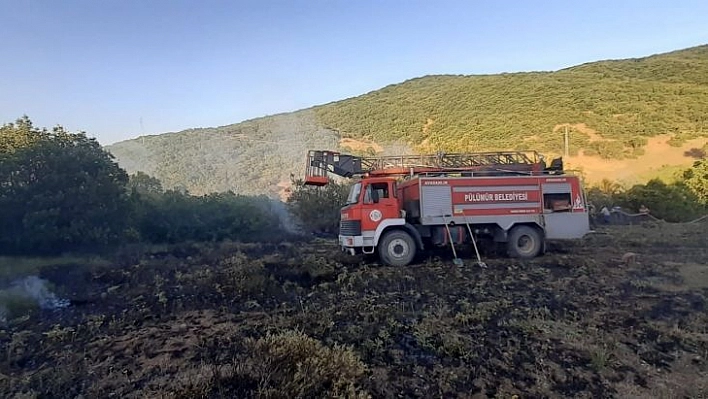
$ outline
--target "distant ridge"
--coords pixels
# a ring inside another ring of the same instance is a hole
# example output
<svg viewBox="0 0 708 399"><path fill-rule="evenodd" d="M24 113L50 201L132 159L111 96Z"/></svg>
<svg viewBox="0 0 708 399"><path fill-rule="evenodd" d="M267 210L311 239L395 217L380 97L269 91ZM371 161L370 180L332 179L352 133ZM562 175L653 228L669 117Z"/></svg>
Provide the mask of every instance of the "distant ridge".
<svg viewBox="0 0 708 399"><path fill-rule="evenodd" d="M701 145L708 135L708 44L696 47L638 58L592 62L552 72L525 72L494 75L439 75L419 77L359 96L294 112L264 117L215 128L190 129L174 133L142 137L117 143L106 147L128 172L144 171L158 178L168 187L183 187L196 194L229 190L239 193L278 195L288 186L291 173L301 175L307 148L324 148L360 153L391 152L474 151L512 149L532 149L551 155L563 154L563 136L568 130L571 156L593 157L599 164L604 159L641 160L651 143L667 146ZM690 158L676 160L688 164Z"/></svg>

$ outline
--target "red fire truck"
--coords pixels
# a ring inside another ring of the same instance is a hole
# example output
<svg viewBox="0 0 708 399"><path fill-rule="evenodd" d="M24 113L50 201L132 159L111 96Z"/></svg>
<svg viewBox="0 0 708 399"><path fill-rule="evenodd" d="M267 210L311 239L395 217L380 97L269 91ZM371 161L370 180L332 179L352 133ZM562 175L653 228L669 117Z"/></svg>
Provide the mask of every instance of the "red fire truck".
<svg viewBox="0 0 708 399"><path fill-rule="evenodd" d="M563 170L562 158L554 159L549 166L537 152L495 152L373 157L362 157L330 151L313 150L308 152L304 184L320 186L329 183L328 173L359 179L352 186L345 205L341 211L339 242L342 250L354 254L377 254L383 263L396 266L408 265L420 253L432 247L451 246L454 253L455 247L472 243L477 249L477 241L483 239L493 243L505 245L509 257L532 258L544 253L546 239L581 239L589 230L588 211L580 178Z"/></svg>

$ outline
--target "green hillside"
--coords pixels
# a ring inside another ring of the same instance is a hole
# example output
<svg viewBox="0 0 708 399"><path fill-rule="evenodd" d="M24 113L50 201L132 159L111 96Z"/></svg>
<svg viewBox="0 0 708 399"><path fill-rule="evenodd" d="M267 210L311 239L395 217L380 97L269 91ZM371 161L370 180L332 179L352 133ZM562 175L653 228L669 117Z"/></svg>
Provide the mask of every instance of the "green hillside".
<svg viewBox="0 0 708 399"><path fill-rule="evenodd" d="M562 129L569 128L571 133L570 150L609 159L641 156L649 137L671 133L670 144L675 145L697 137L708 137L708 45L643 58L594 62L558 71L466 76L459 75L427 76L413 79L356 97L287 114L265 117L218 128L198 129L125 141L107 147L129 172L142 170L159 178L168 186L183 186L195 194L230 189L243 193L278 192L278 183L289 181L290 173L300 174L307 148L337 149L342 138L363 139L384 145L405 143L411 151L469 151L511 149L531 149L554 154L560 153L563 145Z"/></svg>

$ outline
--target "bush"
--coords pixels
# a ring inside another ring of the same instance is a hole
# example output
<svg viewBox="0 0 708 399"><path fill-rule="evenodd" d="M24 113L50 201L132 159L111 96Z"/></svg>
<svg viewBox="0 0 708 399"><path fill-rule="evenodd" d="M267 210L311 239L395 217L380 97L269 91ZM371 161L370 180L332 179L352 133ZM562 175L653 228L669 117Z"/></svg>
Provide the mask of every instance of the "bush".
<svg viewBox="0 0 708 399"><path fill-rule="evenodd" d="M697 196L682 182L676 182L671 184L667 184L662 181L654 178L645 185L636 185L625 192L618 195L617 198L620 204L636 211L642 205L647 206L655 217L671 222L678 222L689 221L702 215L705 211L705 207L701 205Z"/></svg>
<svg viewBox="0 0 708 399"><path fill-rule="evenodd" d="M266 272L262 261L249 259L244 253L238 253L230 257L221 261L219 265L225 274L223 283L232 285L235 292L232 294L248 297L263 292L267 282Z"/></svg>
<svg viewBox="0 0 708 399"><path fill-rule="evenodd" d="M708 206L708 160L704 159L695 162L691 168L684 171L682 175L687 187L696 195L698 199L703 205Z"/></svg>
<svg viewBox="0 0 708 399"><path fill-rule="evenodd" d="M589 147L597 152L602 158L607 159L620 159L624 158L624 151L625 147L621 142L615 141L598 141L590 143Z"/></svg>
<svg viewBox="0 0 708 399"><path fill-rule="evenodd" d="M247 338L245 345L249 359L241 370L242 377L258 382L258 393L260 397L283 398L345 397L367 397L358 390L357 386L365 372L365 366L356 354L350 349L336 345L332 348L326 347L316 340L300 332L285 332L278 334L271 334L259 339Z"/></svg>
<svg viewBox="0 0 708 399"><path fill-rule="evenodd" d="M217 242L225 240L233 240L249 242L262 241L278 241L286 235L286 228L282 225L279 211L271 205L272 200L264 196L253 197L238 195L232 192L212 194L198 197L176 191L168 191L160 194L145 195L133 194L134 210L134 225L141 240L153 243L176 243L188 241L209 242Z"/></svg>
<svg viewBox="0 0 708 399"><path fill-rule="evenodd" d="M58 126L50 131L34 127L28 117L24 117L15 123L0 127L0 221L0 252L16 254L37 254L56 255L66 251L93 251L97 248L110 247L123 239L128 208L124 187L128 180L127 175L95 139L87 137L85 133L71 133Z"/></svg>
<svg viewBox="0 0 708 399"><path fill-rule="evenodd" d="M338 183L331 180L326 186L319 187L306 186L300 181L294 183L295 189L288 201L288 208L303 230L315 233L336 234L338 230L339 226L341 207L345 205L347 196L349 191L349 185L345 183Z"/></svg>

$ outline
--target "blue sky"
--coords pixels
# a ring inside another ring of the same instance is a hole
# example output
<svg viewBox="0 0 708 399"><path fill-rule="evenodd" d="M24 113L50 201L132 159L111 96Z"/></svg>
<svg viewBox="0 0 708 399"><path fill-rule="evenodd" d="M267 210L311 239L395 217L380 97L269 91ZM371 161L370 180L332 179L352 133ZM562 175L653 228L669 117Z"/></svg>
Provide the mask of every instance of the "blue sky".
<svg viewBox="0 0 708 399"><path fill-rule="evenodd" d="M302 0L279 1L89 0L0 0L0 49L5 59L0 64L0 123L9 123L26 113L37 126L50 127L59 124L73 131L82 130L105 145L137 136L229 124L256 117L305 108L358 95L409 79L430 74L476 74L559 69L596 60L644 56L708 43L705 17L708 13L708 1L532 1Z"/></svg>

